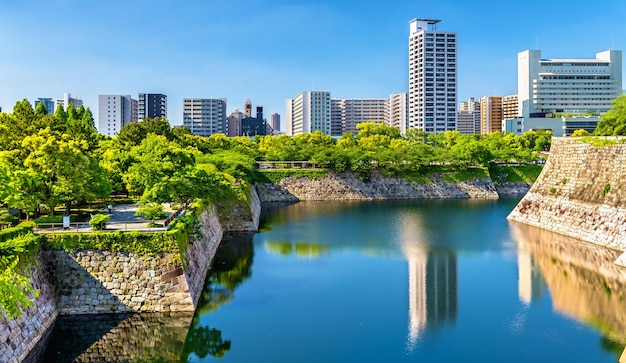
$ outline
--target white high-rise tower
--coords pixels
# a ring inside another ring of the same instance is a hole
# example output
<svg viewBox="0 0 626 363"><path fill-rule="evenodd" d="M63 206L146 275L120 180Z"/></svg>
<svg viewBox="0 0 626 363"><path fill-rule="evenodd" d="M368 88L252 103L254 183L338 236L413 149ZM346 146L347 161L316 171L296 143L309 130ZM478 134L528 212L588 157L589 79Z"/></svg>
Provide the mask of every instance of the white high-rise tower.
<svg viewBox="0 0 626 363"><path fill-rule="evenodd" d="M421 19L415 19L410 22L409 51L409 114L408 127L420 129L429 133L438 133L456 129L457 75L456 32L437 31L436 25L441 20Z"/></svg>

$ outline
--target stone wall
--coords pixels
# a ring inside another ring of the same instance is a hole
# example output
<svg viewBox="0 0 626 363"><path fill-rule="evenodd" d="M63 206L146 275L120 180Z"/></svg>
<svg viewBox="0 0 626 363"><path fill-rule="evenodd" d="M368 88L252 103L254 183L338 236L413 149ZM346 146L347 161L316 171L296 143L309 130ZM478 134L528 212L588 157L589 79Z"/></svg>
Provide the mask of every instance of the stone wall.
<svg viewBox="0 0 626 363"><path fill-rule="evenodd" d="M196 307L204 286L205 279L223 235L223 230L215 212L215 208L211 206L211 209L203 211L200 216L200 223L202 238L191 241L185 253L186 268L184 270L185 277L189 288L189 292L194 305Z"/></svg>
<svg viewBox="0 0 626 363"><path fill-rule="evenodd" d="M626 251L626 167L626 146L624 138L611 138L616 140L615 145L600 147L587 143L581 142L579 138L553 138L550 155L542 172L530 190L510 214L508 219L543 228L561 234L622 251Z"/></svg>
<svg viewBox="0 0 626 363"><path fill-rule="evenodd" d="M52 326L57 316L57 312L53 293L49 287L47 277L43 270L37 266L42 264L42 259L40 255L36 264L30 267L30 280L34 288L39 290L39 296L34 299L32 308L25 309L19 318L9 319L0 310L0 362L7 363L13 363L22 362L29 353L39 342L45 334L48 329Z"/></svg>
<svg viewBox="0 0 626 363"><path fill-rule="evenodd" d="M60 314L92 314L105 313L194 311L203 287L203 283L211 262L222 236L222 230L213 210L201 212L202 239L190 241L185 254L185 267L176 261L178 256L172 252L158 257L138 254L92 250L80 250L72 252L53 250L43 251L45 269L56 297L56 307Z"/></svg>
<svg viewBox="0 0 626 363"><path fill-rule="evenodd" d="M394 178L386 177L377 172L373 172L369 182L361 182L354 173L346 172L340 174L329 172L326 177L317 179L290 177L281 180L279 184L257 184L257 189L262 202L291 202L301 200L367 200L390 199L410 199L469 198L498 199L498 194L491 180L486 178L456 183L446 182L434 178L428 183L414 183L402 178Z"/></svg>
<svg viewBox="0 0 626 363"><path fill-rule="evenodd" d="M254 232L258 230L261 206L261 201L256 189L254 187L250 189L250 204L243 202L233 204L226 210L220 213L220 222L224 231L233 232Z"/></svg>

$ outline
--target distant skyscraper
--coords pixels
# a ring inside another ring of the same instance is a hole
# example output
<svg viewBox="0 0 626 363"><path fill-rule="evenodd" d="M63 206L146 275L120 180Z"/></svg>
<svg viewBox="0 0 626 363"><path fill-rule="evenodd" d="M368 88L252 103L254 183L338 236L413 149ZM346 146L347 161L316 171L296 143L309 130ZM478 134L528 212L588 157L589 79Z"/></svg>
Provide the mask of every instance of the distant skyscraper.
<svg viewBox="0 0 626 363"><path fill-rule="evenodd" d="M243 118L243 113L236 109L227 117L227 136L231 137L240 136L242 135L241 127L241 123Z"/></svg>
<svg viewBox="0 0 626 363"><path fill-rule="evenodd" d="M139 93L138 98L138 120L140 121L147 117L150 118L167 118L167 96L163 94L157 94Z"/></svg>
<svg viewBox="0 0 626 363"><path fill-rule="evenodd" d="M98 131L103 134L109 136L113 136L118 134L122 127L131 122L132 122L132 100L130 95L99 95L98 120Z"/></svg>
<svg viewBox="0 0 626 363"><path fill-rule="evenodd" d="M388 99L331 99L331 135L340 137L343 133L348 132L355 134L358 132L356 125L363 122L370 121L384 123L387 121L386 106Z"/></svg>
<svg viewBox="0 0 626 363"><path fill-rule="evenodd" d="M51 99L53 98L38 98L35 102L35 107L36 109L39 103L43 103L46 109L49 114L54 114L55 110L55 102Z"/></svg>
<svg viewBox="0 0 626 363"><path fill-rule="evenodd" d="M134 99L131 98L131 122L137 122L138 120L138 100Z"/></svg>
<svg viewBox="0 0 626 363"><path fill-rule="evenodd" d="M286 134L292 136L303 133L308 133L319 130L328 135L331 135L331 108L330 91L303 91L294 98L286 100Z"/></svg>
<svg viewBox="0 0 626 363"><path fill-rule="evenodd" d="M273 130L274 134L278 134L280 129L280 115L277 113L275 113L270 116L270 123Z"/></svg>
<svg viewBox="0 0 626 363"><path fill-rule="evenodd" d="M437 133L456 129L457 77L456 33L436 30L436 25L441 20L421 19L415 19L410 22L409 51L409 128L415 128L423 130L429 133Z"/></svg>
<svg viewBox="0 0 626 363"><path fill-rule="evenodd" d="M208 136L218 133L227 133L226 114L226 98L217 99L183 98L183 126L187 126L193 135Z"/></svg>
<svg viewBox="0 0 626 363"><path fill-rule="evenodd" d="M513 95L503 96L502 100L503 114L503 120L510 119L517 117L519 112L518 113L519 108L518 99L517 93Z"/></svg>
<svg viewBox="0 0 626 363"><path fill-rule="evenodd" d="M388 126L395 127L399 128L401 133L404 135L406 132L408 124L408 93L404 92L405 93L391 94L386 104L386 112L387 122Z"/></svg>
<svg viewBox="0 0 626 363"><path fill-rule="evenodd" d="M76 98L71 97L71 93L64 93L64 97L62 99L58 99L56 100L55 111L57 106L61 104L66 111L70 103L73 104L76 109L78 109L83 103L82 99Z"/></svg>
<svg viewBox="0 0 626 363"><path fill-rule="evenodd" d="M457 116L457 131L463 134L480 134L481 117L480 108L480 102L475 102L475 98L469 98L468 101L461 102L459 110Z"/></svg>

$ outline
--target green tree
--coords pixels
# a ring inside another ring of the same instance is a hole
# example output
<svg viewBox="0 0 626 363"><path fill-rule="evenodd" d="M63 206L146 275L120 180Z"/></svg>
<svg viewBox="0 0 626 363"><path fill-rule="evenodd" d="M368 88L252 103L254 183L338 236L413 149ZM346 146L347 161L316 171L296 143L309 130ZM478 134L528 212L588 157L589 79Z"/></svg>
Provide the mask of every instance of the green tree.
<svg viewBox="0 0 626 363"><path fill-rule="evenodd" d="M260 137L259 142L259 151L265 155L265 160L284 161L296 160L297 151L295 142L293 138L284 134L279 135L269 135Z"/></svg>
<svg viewBox="0 0 626 363"><path fill-rule="evenodd" d="M142 142L141 144L132 148L129 155L135 160L122 177L130 193L136 195L142 195L147 192L146 196L162 195L162 193L157 193L148 191L155 186L159 187L170 180L174 175L188 172L186 167L195 165L195 156L189 151L184 149L176 142L170 141L164 136L150 133Z"/></svg>
<svg viewBox="0 0 626 363"><path fill-rule="evenodd" d="M169 141L174 140L174 135L172 132L171 127L167 119L163 118L155 117L157 118L145 118L139 123L148 134L151 133L158 135L165 136Z"/></svg>
<svg viewBox="0 0 626 363"><path fill-rule="evenodd" d="M147 131L137 122L130 122L122 127L119 132L117 137L120 142L130 147L139 145L144 140L147 135Z"/></svg>
<svg viewBox="0 0 626 363"><path fill-rule="evenodd" d="M135 214L137 216L143 215L144 218L152 221L166 217L165 216L164 208L162 204L158 203L150 202L152 203L145 203L139 206Z"/></svg>
<svg viewBox="0 0 626 363"><path fill-rule="evenodd" d="M602 116L594 132L594 135L603 136L611 136L626 135L626 95L622 94L612 101L612 107L607 113Z"/></svg>
<svg viewBox="0 0 626 363"><path fill-rule="evenodd" d="M573 137L589 136L590 134L589 132L583 129L576 129L578 130L574 130L574 132L572 134Z"/></svg>
<svg viewBox="0 0 626 363"><path fill-rule="evenodd" d="M75 140L65 133L60 138L52 133L50 129L46 128L31 136L26 137L22 144L28 155L24 161L24 166L30 171L32 175L36 175L42 185L43 201L50 209L52 214L57 204L64 203L68 211L72 202L95 198L93 191L99 189L96 193L101 198L106 190L110 191L110 185L107 189L105 179L95 174L104 172L86 153L89 144L84 140ZM97 181L103 183L103 189L97 188L91 184Z"/></svg>

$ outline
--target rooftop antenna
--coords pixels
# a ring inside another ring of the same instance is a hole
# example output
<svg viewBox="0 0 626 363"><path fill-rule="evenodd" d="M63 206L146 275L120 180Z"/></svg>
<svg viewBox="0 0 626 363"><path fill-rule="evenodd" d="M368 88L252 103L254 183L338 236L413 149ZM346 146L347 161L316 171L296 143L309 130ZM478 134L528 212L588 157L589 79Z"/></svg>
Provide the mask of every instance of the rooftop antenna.
<svg viewBox="0 0 626 363"><path fill-rule="evenodd" d="M534 49L539 50L539 44L538 35L536 35L536 48Z"/></svg>

